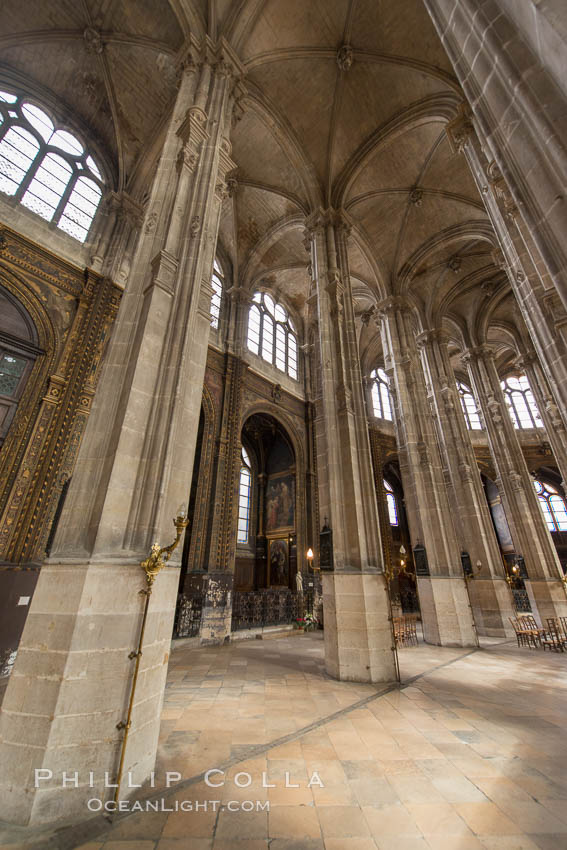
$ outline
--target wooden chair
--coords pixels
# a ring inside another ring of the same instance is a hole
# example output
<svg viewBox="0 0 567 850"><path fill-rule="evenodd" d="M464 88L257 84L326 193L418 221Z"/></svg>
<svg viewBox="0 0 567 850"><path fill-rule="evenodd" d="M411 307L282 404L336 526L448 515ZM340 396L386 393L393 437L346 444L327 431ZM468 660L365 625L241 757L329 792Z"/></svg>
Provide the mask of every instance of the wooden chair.
<svg viewBox="0 0 567 850"><path fill-rule="evenodd" d="M564 635L567 640L567 617L558 617L559 622Z"/></svg>
<svg viewBox="0 0 567 850"><path fill-rule="evenodd" d="M520 618L509 618L517 637L518 646L528 646L532 648L536 648L541 645L541 637L538 633L539 630L532 629L527 623L523 623Z"/></svg>
<svg viewBox="0 0 567 850"><path fill-rule="evenodd" d="M554 651L563 652L567 646L567 639L562 633L558 621L553 618L547 618L547 627L545 636L542 639L542 643L544 650L547 648Z"/></svg>
<svg viewBox="0 0 567 850"><path fill-rule="evenodd" d="M545 630L539 627L533 615L529 614L524 614L518 617L518 621L522 630L529 632L532 638L532 642L534 646L541 646L542 640L545 636Z"/></svg>

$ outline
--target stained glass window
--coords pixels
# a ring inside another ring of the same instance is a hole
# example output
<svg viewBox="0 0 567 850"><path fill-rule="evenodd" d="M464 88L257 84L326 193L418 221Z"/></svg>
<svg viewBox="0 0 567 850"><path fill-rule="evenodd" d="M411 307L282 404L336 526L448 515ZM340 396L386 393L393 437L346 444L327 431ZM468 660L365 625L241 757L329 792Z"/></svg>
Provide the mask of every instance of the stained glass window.
<svg viewBox="0 0 567 850"><path fill-rule="evenodd" d="M63 230L80 242L85 242L102 196L103 182L100 170L80 140L66 130L57 128L51 117L40 107L26 100L23 96L0 90L0 191L13 196L30 210Z"/></svg>
<svg viewBox="0 0 567 850"><path fill-rule="evenodd" d="M456 384L460 399L463 412L468 430L482 430L482 426L478 412L476 402L471 391L464 383L457 381Z"/></svg>
<svg viewBox="0 0 567 850"><path fill-rule="evenodd" d="M298 374L298 351L297 338L294 325L286 309L280 304L276 303L272 297L267 293L256 292L253 297L253 302L249 310L247 340L247 346L249 350L297 380Z"/></svg>
<svg viewBox="0 0 567 850"><path fill-rule="evenodd" d="M392 409L387 376L385 372L381 367L372 371L370 375L372 382L372 386L371 391L374 415L375 417L392 421Z"/></svg>
<svg viewBox="0 0 567 850"><path fill-rule="evenodd" d="M249 458L246 449L242 446L241 457L241 462L239 486L239 502L237 543L247 543L249 538L250 513L251 495L251 468Z"/></svg>
<svg viewBox="0 0 567 850"><path fill-rule="evenodd" d="M398 515L395 497L393 489L389 483L384 478L383 483L386 493L386 498L387 502L390 525L395 526L399 525Z"/></svg>
<svg viewBox="0 0 567 850"><path fill-rule="evenodd" d="M544 428L544 427L526 375L520 376L511 376L504 380L501 384L512 421L516 429Z"/></svg>
<svg viewBox="0 0 567 850"><path fill-rule="evenodd" d="M564 499L555 488L538 480L534 480L534 486L538 495L538 499L548 528L551 532L562 531L567 531L567 506Z"/></svg>
<svg viewBox="0 0 567 850"><path fill-rule="evenodd" d="M210 309L211 325L214 329L218 329L219 325L222 301L223 285L224 276L220 265L215 258L211 283L213 292Z"/></svg>

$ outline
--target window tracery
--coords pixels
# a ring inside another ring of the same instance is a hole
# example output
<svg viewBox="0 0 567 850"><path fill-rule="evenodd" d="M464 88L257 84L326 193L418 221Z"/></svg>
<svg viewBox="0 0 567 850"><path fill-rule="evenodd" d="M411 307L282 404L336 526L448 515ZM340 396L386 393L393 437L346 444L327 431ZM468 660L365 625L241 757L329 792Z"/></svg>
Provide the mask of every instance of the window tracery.
<svg viewBox="0 0 567 850"><path fill-rule="evenodd" d="M267 292L256 292L253 297L248 320L247 346L250 351L289 375L297 381L298 375L298 347L296 331L294 324L286 309L275 301Z"/></svg>
<svg viewBox="0 0 567 850"><path fill-rule="evenodd" d="M249 537L250 514L251 500L251 483L252 479L251 466L248 454L243 445L241 452L241 463L239 485L239 503L237 543L248 543Z"/></svg>
<svg viewBox="0 0 567 850"><path fill-rule="evenodd" d="M548 528L550 532L563 531L567 531L567 506L565 501L555 488L536 479L534 485L543 514Z"/></svg>
<svg viewBox="0 0 567 850"><path fill-rule="evenodd" d="M392 421L392 408L387 375L382 368L377 368L370 373L372 384L371 392L373 408L373 412L375 417Z"/></svg>
<svg viewBox="0 0 567 850"><path fill-rule="evenodd" d="M476 401L470 389L462 381L457 381L456 384L463 412L468 430L482 430L482 424L479 415Z"/></svg>
<svg viewBox="0 0 567 850"><path fill-rule="evenodd" d="M391 485L383 478L383 483L386 493L387 506L388 506L389 521L391 526L398 526L399 524L398 514L395 496Z"/></svg>
<svg viewBox="0 0 567 850"><path fill-rule="evenodd" d="M219 326L223 292L224 276L221 266L215 258L214 262L211 282L213 293L211 299L210 313L211 327L217 330Z"/></svg>
<svg viewBox="0 0 567 850"><path fill-rule="evenodd" d="M511 376L500 382L511 418L515 428L519 429L544 428L542 421L526 375Z"/></svg>
<svg viewBox="0 0 567 850"><path fill-rule="evenodd" d="M66 130L58 129L47 113L23 96L0 89L0 191L15 198L21 204L81 242L85 241L101 199L104 182L100 171L90 153L77 138Z"/></svg>

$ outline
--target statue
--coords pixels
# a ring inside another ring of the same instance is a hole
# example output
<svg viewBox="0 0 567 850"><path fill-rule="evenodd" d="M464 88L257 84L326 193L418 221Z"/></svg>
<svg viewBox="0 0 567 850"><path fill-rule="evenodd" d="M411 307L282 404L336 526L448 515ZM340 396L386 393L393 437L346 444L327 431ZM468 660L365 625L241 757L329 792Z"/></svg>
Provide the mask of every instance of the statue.
<svg viewBox="0 0 567 850"><path fill-rule="evenodd" d="M296 587L297 591L299 594L303 594L303 578L301 572L298 571L296 574Z"/></svg>

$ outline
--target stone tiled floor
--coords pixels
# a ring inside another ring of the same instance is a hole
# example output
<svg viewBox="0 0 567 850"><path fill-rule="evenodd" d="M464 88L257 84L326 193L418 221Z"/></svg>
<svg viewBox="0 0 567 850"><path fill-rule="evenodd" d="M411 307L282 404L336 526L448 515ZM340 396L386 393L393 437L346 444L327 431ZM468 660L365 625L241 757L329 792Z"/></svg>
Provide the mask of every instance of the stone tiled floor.
<svg viewBox="0 0 567 850"><path fill-rule="evenodd" d="M320 634L266 641L247 641L220 648L176 649L172 658L164 707L157 775L176 770L188 779L216 766L223 769L225 786L214 789L198 778L172 789L164 804L172 809L180 801L209 802L207 811L146 812L125 818L86 844L62 833L60 846L96 850L312 850L567 850L567 737L564 730L567 695L567 658L494 641L486 641L476 654L424 645L399 651L404 687L379 696L372 686L336 682L325 675ZM228 802L234 808L269 804L269 810L229 811ZM308 787L308 778L316 771L324 785ZM249 773L251 785L239 788L235 781L247 782Z"/></svg>

